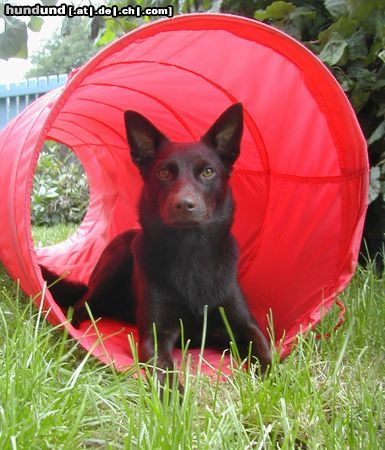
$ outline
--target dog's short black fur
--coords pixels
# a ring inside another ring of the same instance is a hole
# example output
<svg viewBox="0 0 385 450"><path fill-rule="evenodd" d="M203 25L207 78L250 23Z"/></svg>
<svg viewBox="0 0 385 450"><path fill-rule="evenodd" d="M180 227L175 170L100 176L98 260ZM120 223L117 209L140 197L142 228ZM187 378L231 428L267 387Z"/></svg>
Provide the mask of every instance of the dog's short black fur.
<svg viewBox="0 0 385 450"><path fill-rule="evenodd" d="M125 232L119 235L106 247L92 273L88 287L63 280L50 289L54 297L62 306L74 305L73 325L77 325L88 316L85 306L86 301L95 317L110 316L129 322L137 322L139 334L139 357L144 363L154 358L153 322L156 326L158 352L156 365L161 368L173 367L172 351L178 340L182 318L185 336L195 342L201 334L204 305L208 305L208 332L213 340L225 335L223 323L217 308L223 306L240 350L246 349L252 341L252 354L259 359L263 370L271 363L270 345L250 313L237 280L238 249L230 230L233 220L233 200L228 182L232 167L239 155L243 124L242 105L234 104L224 112L197 143L173 143L138 112L128 111L124 114L127 137L133 161L140 170L144 183L139 203L139 214L142 230ZM58 276L42 266L43 277L51 283Z"/></svg>

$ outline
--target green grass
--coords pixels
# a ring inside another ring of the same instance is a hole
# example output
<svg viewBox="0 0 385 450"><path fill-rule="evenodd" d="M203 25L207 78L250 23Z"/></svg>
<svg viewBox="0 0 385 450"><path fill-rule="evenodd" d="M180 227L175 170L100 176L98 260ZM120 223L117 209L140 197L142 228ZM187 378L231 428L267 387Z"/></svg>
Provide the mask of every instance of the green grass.
<svg viewBox="0 0 385 450"><path fill-rule="evenodd" d="M73 224L65 225L67 224L60 224L50 227L44 227L44 226L32 228L32 236L35 246L35 247L46 246L52 245L62 241L73 234L76 230L77 226Z"/></svg>
<svg viewBox="0 0 385 450"><path fill-rule="evenodd" d="M123 448L146 449L342 449L385 449L385 365L384 360L385 278L376 276L371 269L359 269L351 284L341 297L347 307L346 322L327 339L317 340L313 332L300 341L294 352L282 364L275 363L269 376L261 381L253 367L249 373L238 371L228 383L209 382L205 375L191 376L186 372L186 393L181 401L175 389L160 401L156 383L116 372L92 359L61 331L51 326L2 270L0 279L0 449L80 449L84 448L117 449ZM68 234L66 227L36 232L35 236L51 243ZM332 311L320 325L318 332L330 331L337 319L337 311Z"/></svg>

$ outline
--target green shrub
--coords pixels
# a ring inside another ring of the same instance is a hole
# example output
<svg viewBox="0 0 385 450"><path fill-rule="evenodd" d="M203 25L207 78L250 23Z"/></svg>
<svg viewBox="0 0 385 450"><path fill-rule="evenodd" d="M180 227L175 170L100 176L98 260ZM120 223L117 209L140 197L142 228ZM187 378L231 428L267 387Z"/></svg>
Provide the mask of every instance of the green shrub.
<svg viewBox="0 0 385 450"><path fill-rule="evenodd" d="M87 177L79 161L76 157L73 152L63 145L53 142L46 142L39 158L35 175L31 204L32 216L32 223L35 225L52 225L60 223L80 223L84 216L87 209L89 197Z"/></svg>

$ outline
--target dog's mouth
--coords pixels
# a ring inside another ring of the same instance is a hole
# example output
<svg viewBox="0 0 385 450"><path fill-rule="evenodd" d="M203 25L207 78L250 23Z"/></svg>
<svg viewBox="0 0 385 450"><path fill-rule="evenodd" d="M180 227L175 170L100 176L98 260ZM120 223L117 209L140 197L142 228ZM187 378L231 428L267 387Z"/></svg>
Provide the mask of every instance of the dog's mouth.
<svg viewBox="0 0 385 450"><path fill-rule="evenodd" d="M199 206L190 209L186 207L179 207L171 203L160 209L160 215L165 225L171 228L180 229L187 229L198 228L201 226L205 226L210 219L211 215L211 209L207 207Z"/></svg>
<svg viewBox="0 0 385 450"><path fill-rule="evenodd" d="M172 228L181 229L187 229L196 228L202 225L202 221L192 220L173 220L171 221L166 222L167 226Z"/></svg>

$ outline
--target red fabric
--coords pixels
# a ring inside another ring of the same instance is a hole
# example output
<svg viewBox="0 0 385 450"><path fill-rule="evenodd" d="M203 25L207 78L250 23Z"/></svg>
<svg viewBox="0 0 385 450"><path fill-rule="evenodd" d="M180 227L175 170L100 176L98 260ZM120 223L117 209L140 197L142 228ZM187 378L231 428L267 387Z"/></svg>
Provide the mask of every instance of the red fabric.
<svg viewBox="0 0 385 450"><path fill-rule="evenodd" d="M201 14L183 16L156 22L133 31L101 52L73 75L63 89L48 93L15 118L0 134L0 191L4 203L0 232L0 257L11 274L28 294L35 295L42 289L43 281L37 263L41 262L60 273L70 270L74 278L86 281L103 248L120 231L137 227L136 201L141 188L141 179L129 156L123 122L123 111L129 109L141 112L169 137L179 141L199 139L213 121L234 101L242 102L245 109L245 127L241 155L235 166L232 182L236 203L236 216L233 230L241 249L239 276L253 314L265 330L271 310L277 345L282 345L282 356L287 355L298 332L316 324L333 303L336 296L348 283L355 269L367 203L368 169L366 145L351 106L337 83L322 63L300 44L282 33L263 24L234 16ZM30 198L34 172L40 148L45 139L54 139L71 147L83 164L88 177L91 195L89 208L85 219L74 235L60 245L34 250L30 222ZM104 349L98 347L92 352L103 361L113 360L120 369L131 361L126 329L104 341ZM66 319L47 292L44 300L50 322L59 323ZM95 338L84 336L85 323L80 332L67 325L70 332L87 350L92 347ZM122 329L123 325L103 319L98 327L105 336ZM208 352L208 357L213 364L219 365L219 355Z"/></svg>

